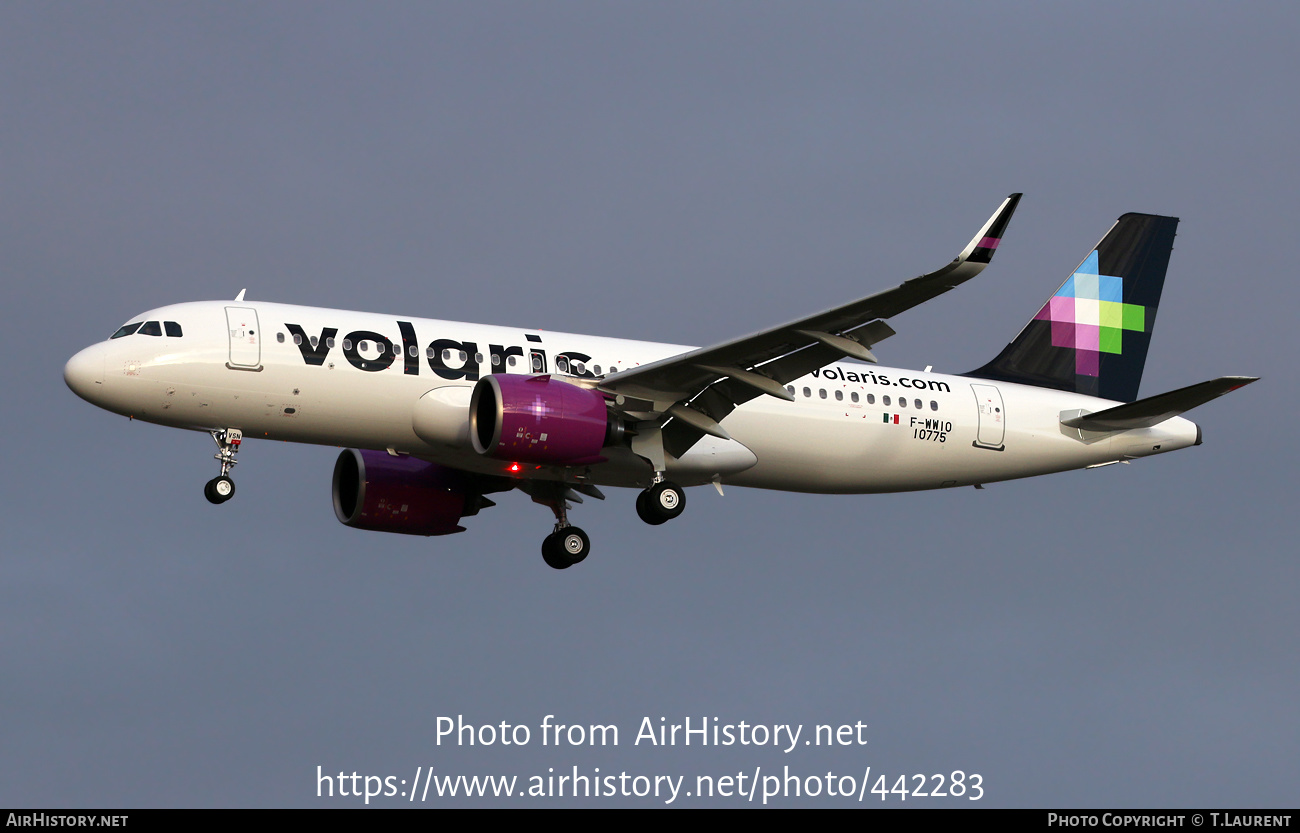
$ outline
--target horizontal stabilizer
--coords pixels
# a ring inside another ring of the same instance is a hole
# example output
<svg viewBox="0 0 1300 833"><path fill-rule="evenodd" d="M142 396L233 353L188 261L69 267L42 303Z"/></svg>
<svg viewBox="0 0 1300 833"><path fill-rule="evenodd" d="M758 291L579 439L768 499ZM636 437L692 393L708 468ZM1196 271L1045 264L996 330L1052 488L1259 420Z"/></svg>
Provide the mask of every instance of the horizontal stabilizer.
<svg viewBox="0 0 1300 833"><path fill-rule="evenodd" d="M1258 380L1259 377L1230 376L1220 378L1089 414L1063 419L1062 424L1068 427L1092 431L1113 431L1149 428L1232 391Z"/></svg>

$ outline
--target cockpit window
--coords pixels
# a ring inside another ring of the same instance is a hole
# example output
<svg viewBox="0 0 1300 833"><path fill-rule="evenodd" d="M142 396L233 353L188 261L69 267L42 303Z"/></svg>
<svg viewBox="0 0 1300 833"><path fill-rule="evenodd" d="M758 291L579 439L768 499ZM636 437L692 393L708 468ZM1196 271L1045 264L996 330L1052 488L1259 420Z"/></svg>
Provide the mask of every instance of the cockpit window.
<svg viewBox="0 0 1300 833"><path fill-rule="evenodd" d="M157 336L162 336L162 329L160 323L157 321L148 321L141 326L138 333L142 335Z"/></svg>
<svg viewBox="0 0 1300 833"><path fill-rule="evenodd" d="M182 337L182 330L181 326L178 322L170 321L165 321L164 326L167 337Z"/></svg>
<svg viewBox="0 0 1300 833"><path fill-rule="evenodd" d="M110 339L115 339L133 334L141 327L141 322L134 322L123 326L110 337Z"/></svg>

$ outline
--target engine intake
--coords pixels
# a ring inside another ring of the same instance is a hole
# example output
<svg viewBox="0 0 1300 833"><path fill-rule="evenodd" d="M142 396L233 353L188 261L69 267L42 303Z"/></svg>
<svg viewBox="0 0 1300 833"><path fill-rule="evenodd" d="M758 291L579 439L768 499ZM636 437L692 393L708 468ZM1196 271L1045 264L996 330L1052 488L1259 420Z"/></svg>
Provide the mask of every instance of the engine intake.
<svg viewBox="0 0 1300 833"><path fill-rule="evenodd" d="M548 376L494 374L483 378L475 386L470 405L470 440L479 454L499 459L570 466L603 462L606 458L598 454L603 447L616 441L622 432L622 422L610 416L601 392L577 386Z"/></svg>
<svg viewBox="0 0 1300 833"><path fill-rule="evenodd" d="M344 449L336 462L332 483L333 503L336 516L345 525L361 529L427 536L442 535L465 531L457 522L463 517L476 512L481 498L467 489L463 476L455 470L411 457L394 457L382 451Z"/></svg>

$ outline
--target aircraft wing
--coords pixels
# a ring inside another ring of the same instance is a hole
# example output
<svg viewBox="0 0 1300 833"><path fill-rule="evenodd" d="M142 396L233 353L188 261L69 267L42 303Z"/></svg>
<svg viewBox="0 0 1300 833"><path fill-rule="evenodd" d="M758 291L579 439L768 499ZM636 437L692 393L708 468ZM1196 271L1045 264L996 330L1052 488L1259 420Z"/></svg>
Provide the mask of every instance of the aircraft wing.
<svg viewBox="0 0 1300 833"><path fill-rule="evenodd" d="M737 406L764 393L789 400L784 384L847 356L875 362L869 347L895 333L883 320L931 299L978 275L989 264L1022 194L1011 193L955 259L938 270L911 279L894 288L804 318L729 341L623 371L600 382L597 388L625 399L620 410L645 414L664 414L675 417L664 429L665 450L679 457L705 433L726 438L719 422Z"/></svg>

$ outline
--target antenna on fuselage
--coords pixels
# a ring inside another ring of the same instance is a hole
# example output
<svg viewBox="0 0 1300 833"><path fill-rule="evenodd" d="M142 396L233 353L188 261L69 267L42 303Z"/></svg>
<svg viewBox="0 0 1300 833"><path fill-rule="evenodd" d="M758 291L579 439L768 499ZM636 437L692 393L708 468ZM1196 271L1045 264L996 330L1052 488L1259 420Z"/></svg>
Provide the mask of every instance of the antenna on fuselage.
<svg viewBox="0 0 1300 833"><path fill-rule="evenodd" d="M234 299L237 302L243 302L245 294L247 290L243 288Z"/></svg>

